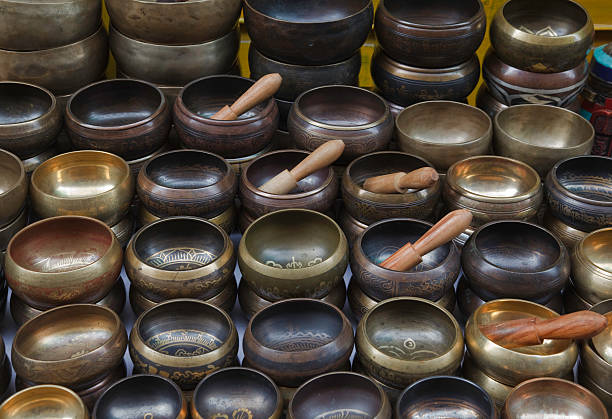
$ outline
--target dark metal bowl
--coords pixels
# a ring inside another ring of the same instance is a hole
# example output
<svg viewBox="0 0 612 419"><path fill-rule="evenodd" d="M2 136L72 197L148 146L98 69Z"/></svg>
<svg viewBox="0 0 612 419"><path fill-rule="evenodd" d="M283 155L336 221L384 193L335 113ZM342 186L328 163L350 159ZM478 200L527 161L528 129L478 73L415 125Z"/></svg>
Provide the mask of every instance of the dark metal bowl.
<svg viewBox="0 0 612 419"><path fill-rule="evenodd" d="M28 181L23 164L17 156L7 151L0 149L0 168L2 172L0 179L0 226L5 226L14 221L23 210L28 192Z"/></svg>

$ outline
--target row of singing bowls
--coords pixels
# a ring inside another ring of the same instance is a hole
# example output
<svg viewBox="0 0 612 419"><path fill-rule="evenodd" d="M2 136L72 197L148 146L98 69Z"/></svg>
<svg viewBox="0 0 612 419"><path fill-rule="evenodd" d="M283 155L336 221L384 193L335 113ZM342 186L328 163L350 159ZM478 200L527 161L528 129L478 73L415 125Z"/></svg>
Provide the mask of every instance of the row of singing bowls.
<svg viewBox="0 0 612 419"><path fill-rule="evenodd" d="M0 149L0 169L3 175L0 179L0 226L5 227L16 219L23 210L26 198L28 194L28 181L23 164L19 158L10 152Z"/></svg>
<svg viewBox="0 0 612 419"><path fill-rule="evenodd" d="M406 217L425 219L431 217L438 202L442 187L439 181L428 188L419 190L409 190L401 194L383 194L368 191L362 188L363 182L370 177L392 173L400 171L409 172L424 167L432 167L428 161L416 156L401 152L386 151L368 154L356 159L347 166L342 178L342 195L346 211L359 222L369 225L373 222L389 218Z"/></svg>
<svg viewBox="0 0 612 419"><path fill-rule="evenodd" d="M490 35L492 45L500 59L508 64L525 71L549 73L566 71L579 65L584 59L593 41L594 29L593 23L587 11L580 5L570 0L550 0L535 2L528 0L510 0L499 8L491 24Z"/></svg>
<svg viewBox="0 0 612 419"><path fill-rule="evenodd" d="M460 160L477 155L487 154L491 147L493 129L491 120L483 111L466 104L449 101L427 101L410 106L400 112L396 120L396 136L401 150L424 158L431 162L439 172L446 172L451 165Z"/></svg>
<svg viewBox="0 0 612 419"><path fill-rule="evenodd" d="M43 417L50 418L89 419L89 413L87 408L80 397L73 391L65 387L55 385L47 384L27 388L16 393L9 398L0 405L0 418L30 419Z"/></svg>
<svg viewBox="0 0 612 419"><path fill-rule="evenodd" d="M100 25L97 31L86 37L69 44L47 49L28 51L16 51L0 49L0 80L9 80L20 81L39 85L58 95L71 94L83 86L100 79L106 69L108 58L108 44L106 30ZM55 33L65 33L64 29ZM38 34L45 33L41 31L34 31ZM15 7L22 7L21 3ZM54 14L58 12L54 9Z"/></svg>
<svg viewBox="0 0 612 419"><path fill-rule="evenodd" d="M340 139L344 141L346 148L336 164L346 164L355 159L369 153L386 149L391 139L393 128L393 120L387 103L381 96L362 88L352 86L336 85L315 88L301 94L295 101L290 111L288 119L288 131L299 148L312 151L327 141Z"/></svg>
<svg viewBox="0 0 612 419"><path fill-rule="evenodd" d="M578 293L586 300L595 303L612 298L612 228L606 228L592 232L584 238L575 246L571 255L573 283Z"/></svg>
<svg viewBox="0 0 612 419"><path fill-rule="evenodd" d="M235 120L219 120L210 118L224 106L232 103L237 99L253 85L254 81L242 77L226 75L206 77L187 84L179 94L175 102L173 112L175 127L183 147L204 150L218 154L226 158L233 158L246 156L259 152L269 144L278 126L278 109L274 98L270 98L257 105L241 115Z"/></svg>
<svg viewBox="0 0 612 419"><path fill-rule="evenodd" d="M569 226L582 231L589 232L612 225L612 158L600 156L579 156L566 159L555 164L547 175L545 183L546 191L546 199L549 209L554 216Z"/></svg>

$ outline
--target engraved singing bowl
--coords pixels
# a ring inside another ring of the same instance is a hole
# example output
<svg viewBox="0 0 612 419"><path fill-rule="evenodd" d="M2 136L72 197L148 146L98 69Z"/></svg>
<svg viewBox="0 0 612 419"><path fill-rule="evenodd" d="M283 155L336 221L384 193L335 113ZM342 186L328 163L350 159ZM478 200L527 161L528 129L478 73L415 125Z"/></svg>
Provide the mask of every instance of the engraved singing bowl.
<svg viewBox="0 0 612 419"><path fill-rule="evenodd" d="M5 419L33 419L37 418L60 419L89 419L89 413L87 408L79 396L73 391L60 385L48 385L40 385L22 390L11 396L0 405L0 418Z"/></svg>
<svg viewBox="0 0 612 419"><path fill-rule="evenodd" d="M61 215L80 215L96 218L112 226L119 222L126 214L134 194L134 182L127 164L122 158L108 152L88 151L77 151L61 154L44 162L32 173L30 197L33 211L41 218L46 218Z"/></svg>
<svg viewBox="0 0 612 419"><path fill-rule="evenodd" d="M206 300L220 293L232 280L236 261L232 242L227 234L218 226L206 220L196 217L171 217L159 220L142 227L132 238L125 252L125 268L132 285L146 298L157 301L179 298L190 298Z"/></svg>
<svg viewBox="0 0 612 419"><path fill-rule="evenodd" d="M552 319L558 317L557 313L541 305L529 301L508 299L501 299L488 302L475 310L468 320L465 327L465 339L467 348L475 365L491 378L505 385L514 386L528 379L545 376L556 377L562 377L572 370L578 355L577 345L573 341L565 339L545 339L542 344L511 349L505 348L488 339L481 331L479 327L500 322L524 318L535 317L542 319Z"/></svg>
<svg viewBox="0 0 612 419"><path fill-rule="evenodd" d="M235 364L238 348L238 337L233 321L226 312L210 304L198 300L188 299L176 299L160 303L139 316L134 325L130 334L129 351L136 373L151 373L170 378L184 391L193 390L205 376L219 369Z"/></svg>
<svg viewBox="0 0 612 419"><path fill-rule="evenodd" d="M50 383L70 386L91 382L103 376L122 361L127 344L127 334L119 316L112 309L92 304L74 304L51 309L32 319L19 328L14 338L12 348L12 361L16 374L25 380L35 383Z"/></svg>
<svg viewBox="0 0 612 419"><path fill-rule="evenodd" d="M233 204L224 211L215 217L212 217L207 220L220 227L229 235L233 232L236 222L236 208ZM161 218L152 214L141 204L138 213L138 217L139 225L144 226L153 222L161 219Z"/></svg>
<svg viewBox="0 0 612 419"><path fill-rule="evenodd" d="M557 218L547 209L544 215L542 225L563 242L567 249L571 252L577 243L581 241L588 233L574 228L566 224Z"/></svg>
<svg viewBox="0 0 612 419"><path fill-rule="evenodd" d="M0 83L0 147L15 154L21 159L26 159L37 155L52 147L62 126L62 113L53 94L46 89L27 83L5 81Z"/></svg>
<svg viewBox="0 0 612 419"><path fill-rule="evenodd" d="M64 216L42 220L28 226L15 235L8 245L5 264L5 273L7 281L14 293L27 304L40 309L47 309L58 305L76 303L93 303L103 298L113 287L121 270L123 255L122 249L111 229L102 222L88 217Z"/></svg>
<svg viewBox="0 0 612 419"><path fill-rule="evenodd" d="M509 393L512 391L513 387L497 382L480 370L473 362L469 354L466 353L462 367L462 376L485 390L495 404L497 408L501 410Z"/></svg>
<svg viewBox="0 0 612 419"><path fill-rule="evenodd" d="M575 247L571 255L573 283L578 293L585 299L594 303L604 300L612 298L612 228L606 228L592 232L582 239Z"/></svg>
<svg viewBox="0 0 612 419"><path fill-rule="evenodd" d="M191 418L196 419L223 418L259 418L278 419L282 416L283 408L283 400L279 388L270 378L261 372L249 368L239 367L231 367L212 373L199 383L194 391L190 408Z"/></svg>
<svg viewBox="0 0 612 419"><path fill-rule="evenodd" d="M23 164L17 156L7 151L0 149L0 169L4 175L0 179L0 226L5 226L15 220L23 210L28 190L28 182Z"/></svg>
<svg viewBox="0 0 612 419"><path fill-rule="evenodd" d="M461 328L451 313L428 300L414 297L397 297L380 302L363 316L357 327L356 336L356 350L367 374L388 385L398 388L403 388L422 378L435 375L447 375L454 374L461 364L464 349Z"/></svg>
<svg viewBox="0 0 612 419"><path fill-rule="evenodd" d="M342 280L348 264L348 246L343 232L331 218L315 211L300 209L289 209L269 213L255 220L244 233L240 241L238 252L238 263L244 279L259 296L271 300L298 297L320 298L325 296Z"/></svg>
<svg viewBox="0 0 612 419"><path fill-rule="evenodd" d="M547 73L565 71L575 67L583 61L593 41L594 27L588 12L581 5L569 0L549 0L534 2L527 0L510 0L500 7L494 17L490 27L491 44L502 61L525 71Z"/></svg>
<svg viewBox="0 0 612 419"><path fill-rule="evenodd" d="M120 380L107 389L97 401L92 412L92 419L185 419L188 415L187 403L181 390L173 381L158 375L135 375Z"/></svg>
<svg viewBox="0 0 612 419"><path fill-rule="evenodd" d="M353 332L350 322L338 308L323 301L311 299L289 299L271 305L256 313L248 323L243 340L244 361L250 366L268 375L280 386L297 387L309 379L321 374L342 369L348 363L353 347Z"/></svg>
<svg viewBox="0 0 612 419"><path fill-rule="evenodd" d="M484 82L478 90L476 98L476 107L482 110L487 113L492 120L494 119L498 112L508 107L507 105L501 102L494 97L488 87Z"/></svg>
<svg viewBox="0 0 612 419"><path fill-rule="evenodd" d="M353 372L332 372L313 378L299 387L288 406L287 415L288 419L310 419L334 416L379 419L391 419L392 413L392 407L383 389L369 377Z"/></svg>

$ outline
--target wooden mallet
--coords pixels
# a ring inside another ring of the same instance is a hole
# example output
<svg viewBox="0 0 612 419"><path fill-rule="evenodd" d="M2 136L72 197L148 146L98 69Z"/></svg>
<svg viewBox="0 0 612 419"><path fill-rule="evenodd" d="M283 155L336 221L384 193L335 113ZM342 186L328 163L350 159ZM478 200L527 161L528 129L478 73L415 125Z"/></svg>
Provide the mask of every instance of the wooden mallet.
<svg viewBox="0 0 612 419"><path fill-rule="evenodd" d="M234 120L244 113L258 104L271 97L277 92L280 87L283 78L277 73L273 73L263 76L258 80L230 106L226 105L211 117L211 119L222 120Z"/></svg>
<svg viewBox="0 0 612 419"><path fill-rule="evenodd" d="M428 188L435 184L439 178L437 171L431 167L423 167L407 173L403 172L399 172L368 178L363 185L363 189L371 192L388 194L399 193L404 193L410 190L415 190Z"/></svg>

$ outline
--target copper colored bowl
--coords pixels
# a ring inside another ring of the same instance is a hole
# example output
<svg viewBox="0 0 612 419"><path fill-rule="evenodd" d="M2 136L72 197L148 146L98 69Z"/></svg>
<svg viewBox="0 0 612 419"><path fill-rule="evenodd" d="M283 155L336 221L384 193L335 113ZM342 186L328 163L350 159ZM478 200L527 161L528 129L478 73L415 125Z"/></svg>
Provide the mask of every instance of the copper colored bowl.
<svg viewBox="0 0 612 419"><path fill-rule="evenodd" d="M582 296L585 300L595 303L612 298L612 228L605 228L593 232L589 234L576 245L572 253L572 271L573 283L578 294Z"/></svg>
<svg viewBox="0 0 612 419"><path fill-rule="evenodd" d="M586 237L588 233L576 229L564 223L553 215L550 210L546 210L544 216L542 225L560 240L561 240L570 252L572 251L576 244L585 237Z"/></svg>
<svg viewBox="0 0 612 419"><path fill-rule="evenodd" d="M0 417L8 419L59 418L82 419L89 419L89 413L87 408L79 396L73 391L60 385L48 385L39 385L22 390L18 392L5 401L0 406Z"/></svg>
<svg viewBox="0 0 612 419"><path fill-rule="evenodd" d="M13 221L22 212L28 192L28 181L23 164L17 156L7 151L0 149L0 165L3 175L0 179L0 226L5 226Z"/></svg>
<svg viewBox="0 0 612 419"><path fill-rule="evenodd" d="M6 249L11 238L18 232L26 226L28 219L28 212L26 207L24 207L14 220L13 220L6 225L0 228L0 250ZM0 267L4 265L3 263L0 263Z"/></svg>

